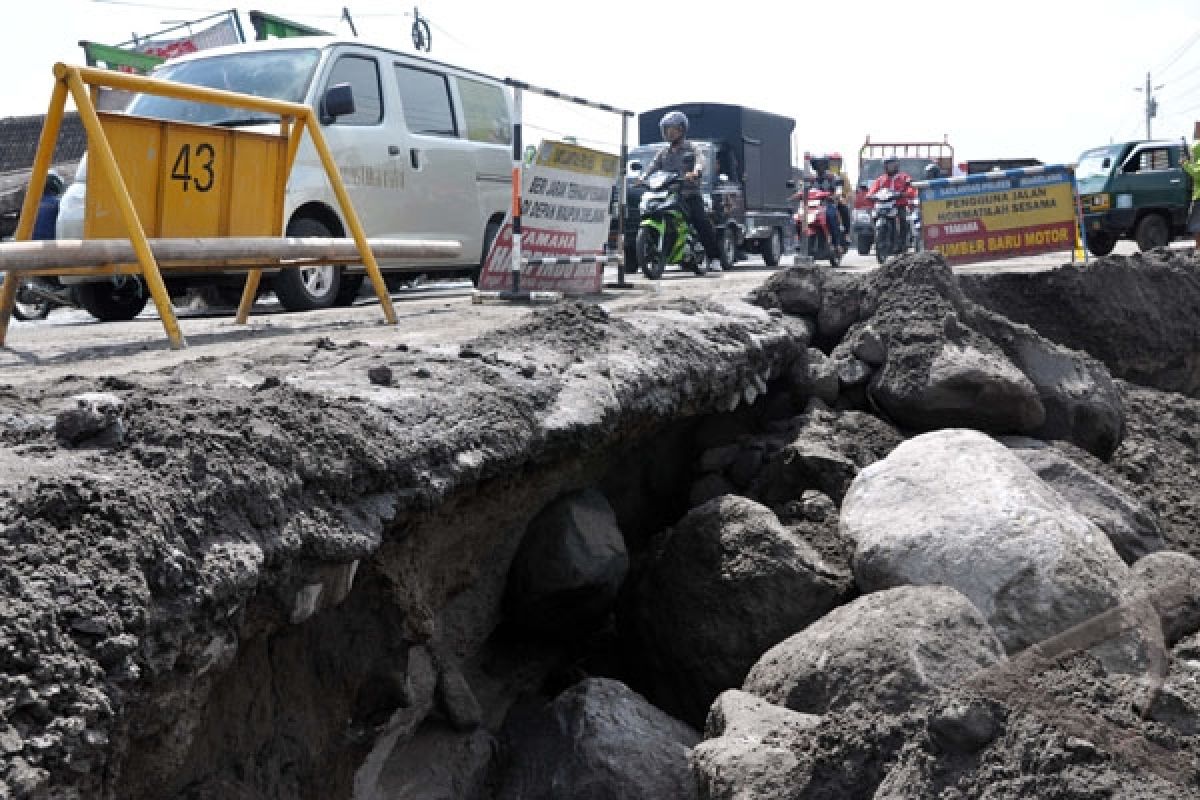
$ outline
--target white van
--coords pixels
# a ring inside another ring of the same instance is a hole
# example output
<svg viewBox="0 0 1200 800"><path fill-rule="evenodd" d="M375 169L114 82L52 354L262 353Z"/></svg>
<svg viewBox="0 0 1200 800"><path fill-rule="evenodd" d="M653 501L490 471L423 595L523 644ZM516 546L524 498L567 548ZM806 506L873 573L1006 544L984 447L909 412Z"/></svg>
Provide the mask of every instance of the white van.
<svg viewBox="0 0 1200 800"><path fill-rule="evenodd" d="M165 63L154 72L156 78L308 104L317 112L324 136L368 237L409 236L462 242L462 257L429 264L406 260L380 263L385 271L476 273L510 206L512 125L510 94L502 82L486 75L353 40L309 37L263 41L208 50ZM285 198L285 234L297 236L350 236L312 142L306 135L290 175ZM265 276L282 305L291 311L351 303L363 280L362 266L287 269ZM152 95L138 95L131 100L126 113L146 117L248 129L262 125L276 131L279 121L268 114ZM85 167L81 169L61 204L57 232L58 238L83 238ZM102 319L130 318L112 285L77 286L87 309ZM203 284L241 285L242 277L218 273L186 274L165 273L172 294Z"/></svg>

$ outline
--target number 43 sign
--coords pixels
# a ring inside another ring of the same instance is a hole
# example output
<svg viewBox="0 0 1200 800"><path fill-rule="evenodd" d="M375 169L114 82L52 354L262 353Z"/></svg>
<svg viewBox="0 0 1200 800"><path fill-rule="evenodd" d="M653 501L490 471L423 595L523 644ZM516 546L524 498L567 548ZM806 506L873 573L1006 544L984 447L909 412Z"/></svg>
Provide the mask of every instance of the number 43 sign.
<svg viewBox="0 0 1200 800"><path fill-rule="evenodd" d="M142 226L149 237L279 236L282 232L283 197L286 166L287 138L280 135L101 113L101 121ZM124 237L126 233L114 192L100 169L89 170L84 236L88 238Z"/></svg>
<svg viewBox="0 0 1200 800"><path fill-rule="evenodd" d="M189 142L185 142L180 146L171 171L171 179L180 182L182 190L186 193L191 186L200 192L208 192L213 188L216 172L216 150L211 142L200 142L194 146ZM196 159L193 168L193 151Z"/></svg>

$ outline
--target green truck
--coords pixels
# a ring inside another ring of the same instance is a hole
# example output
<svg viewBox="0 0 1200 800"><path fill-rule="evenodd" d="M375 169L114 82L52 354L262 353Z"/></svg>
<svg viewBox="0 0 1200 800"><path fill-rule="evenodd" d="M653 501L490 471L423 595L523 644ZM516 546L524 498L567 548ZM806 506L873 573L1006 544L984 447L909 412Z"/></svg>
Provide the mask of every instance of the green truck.
<svg viewBox="0 0 1200 800"><path fill-rule="evenodd" d="M1082 209L1088 250L1098 256L1110 254L1120 238L1133 238L1142 252L1166 245L1175 238L1186 234L1186 224L1191 194L1191 180L1180 166L1185 143L1181 140L1137 140L1088 149L1080 157L1075 171Z"/></svg>

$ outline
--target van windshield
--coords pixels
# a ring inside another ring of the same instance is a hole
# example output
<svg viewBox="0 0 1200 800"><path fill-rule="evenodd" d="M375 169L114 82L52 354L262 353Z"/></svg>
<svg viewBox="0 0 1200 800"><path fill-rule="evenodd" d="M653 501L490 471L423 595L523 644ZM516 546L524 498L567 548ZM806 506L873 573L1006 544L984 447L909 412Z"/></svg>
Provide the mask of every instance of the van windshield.
<svg viewBox="0 0 1200 800"><path fill-rule="evenodd" d="M202 87L232 91L289 102L303 102L319 56L319 51L312 49L297 49L230 54L166 64L153 73L153 77ZM127 109L129 113L151 118L210 125L240 125L275 121L277 117L260 111L228 107L141 93L134 98Z"/></svg>
<svg viewBox="0 0 1200 800"><path fill-rule="evenodd" d="M1081 194L1094 193L1103 191L1113 167L1119 160L1122 145L1095 148L1084 152L1080 157L1075 173L1078 190Z"/></svg>

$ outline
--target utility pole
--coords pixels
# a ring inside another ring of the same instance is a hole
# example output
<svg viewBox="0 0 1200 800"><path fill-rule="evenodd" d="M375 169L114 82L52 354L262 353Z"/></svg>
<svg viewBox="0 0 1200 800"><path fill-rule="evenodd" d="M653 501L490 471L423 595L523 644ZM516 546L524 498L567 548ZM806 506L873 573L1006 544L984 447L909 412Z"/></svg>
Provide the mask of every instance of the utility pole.
<svg viewBox="0 0 1200 800"><path fill-rule="evenodd" d="M1160 84L1152 87L1151 75L1148 71L1146 78L1145 87L1135 87L1135 91L1144 92L1146 100L1145 105L1146 139L1152 139L1152 125L1151 120L1156 116L1158 104L1152 93L1162 88L1164 84Z"/></svg>

